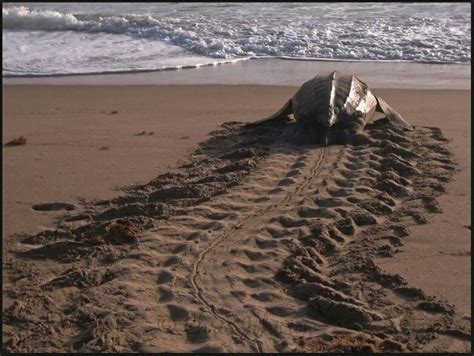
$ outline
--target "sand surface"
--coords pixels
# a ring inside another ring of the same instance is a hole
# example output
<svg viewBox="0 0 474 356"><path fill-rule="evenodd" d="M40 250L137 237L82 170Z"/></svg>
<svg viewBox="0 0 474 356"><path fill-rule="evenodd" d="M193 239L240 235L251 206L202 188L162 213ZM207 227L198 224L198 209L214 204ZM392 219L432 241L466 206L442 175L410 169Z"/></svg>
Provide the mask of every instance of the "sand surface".
<svg viewBox="0 0 474 356"><path fill-rule="evenodd" d="M3 143L23 134L27 145L3 148L4 346L13 351L241 351L343 350L349 346L379 350L468 351L470 331L470 90L375 90L418 129L408 136L381 124L368 130L378 145L342 146L293 145L291 138L292 125L247 131L238 124L219 125L231 121L248 122L275 112L295 91L295 87L249 86L3 86ZM115 188L137 183L125 193Z"/></svg>
<svg viewBox="0 0 474 356"><path fill-rule="evenodd" d="M362 78L372 88L425 89L460 89L469 90L471 86L471 66L458 64L435 64L396 62L325 61L303 60L260 59L242 61L229 64L188 69L121 74L90 75L10 78L3 78L3 84L64 85L172 85L180 84L187 85L191 84L262 85L297 86L312 77L317 73L323 73L335 70L354 74Z"/></svg>

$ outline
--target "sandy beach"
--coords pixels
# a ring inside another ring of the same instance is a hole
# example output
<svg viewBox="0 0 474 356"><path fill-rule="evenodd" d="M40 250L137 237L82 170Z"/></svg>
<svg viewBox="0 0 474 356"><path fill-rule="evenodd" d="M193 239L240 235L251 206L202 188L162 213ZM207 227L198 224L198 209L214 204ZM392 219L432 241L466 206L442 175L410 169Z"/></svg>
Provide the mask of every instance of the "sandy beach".
<svg viewBox="0 0 474 356"><path fill-rule="evenodd" d="M2 8L3 165L2 256L2 353L159 353L164 352L231 353L471 353L471 11L469 3L209 3L69 2L65 3L3 3Z"/></svg>
<svg viewBox="0 0 474 356"><path fill-rule="evenodd" d="M284 141L288 126L242 132L242 124L274 113L296 90L298 86L244 85L162 85L15 84L3 82L3 143L24 135L27 144L3 148L3 346L14 352L114 351L121 352L197 351L264 352L367 350L396 351L470 352L471 284L470 89L443 90L378 88L374 90L417 128L408 137L381 124L369 130L380 146L294 146Z"/></svg>

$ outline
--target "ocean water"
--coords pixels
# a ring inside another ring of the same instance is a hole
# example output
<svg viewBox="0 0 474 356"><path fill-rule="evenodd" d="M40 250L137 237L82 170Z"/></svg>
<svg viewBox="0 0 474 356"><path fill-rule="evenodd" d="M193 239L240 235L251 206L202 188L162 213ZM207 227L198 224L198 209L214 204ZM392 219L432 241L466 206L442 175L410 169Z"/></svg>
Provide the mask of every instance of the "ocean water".
<svg viewBox="0 0 474 356"><path fill-rule="evenodd" d="M185 68L222 64L251 59L278 58L295 60L382 61L459 64L471 64L471 3L20 3L3 3L3 31L2 73L4 77L62 75L104 73L137 72Z"/></svg>

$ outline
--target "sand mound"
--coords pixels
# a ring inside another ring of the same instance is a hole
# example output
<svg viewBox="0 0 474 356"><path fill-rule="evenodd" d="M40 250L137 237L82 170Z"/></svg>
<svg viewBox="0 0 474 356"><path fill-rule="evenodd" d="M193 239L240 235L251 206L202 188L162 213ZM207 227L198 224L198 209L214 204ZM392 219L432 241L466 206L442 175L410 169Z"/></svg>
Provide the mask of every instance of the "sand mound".
<svg viewBox="0 0 474 356"><path fill-rule="evenodd" d="M375 257L390 257L402 248L411 224L425 224L432 214L441 211L435 197L441 195L455 168L441 130L430 127L419 127L408 133L396 129L381 121L367 128L371 143L342 146L298 145L292 140L292 125L248 128L237 122L226 123L206 140L178 171L161 175L145 185L129 187L121 198L88 204L75 215L65 215L55 231L46 231L34 236L22 236L13 252L17 258L5 261L5 291L15 302L4 307L4 337L6 350L18 352L38 351L131 352L190 351L209 352L288 351L417 351L443 344L448 338L466 343L470 336L469 323L450 305L408 285L401 275L389 275L375 264ZM55 204L42 206L40 210L68 208Z"/></svg>

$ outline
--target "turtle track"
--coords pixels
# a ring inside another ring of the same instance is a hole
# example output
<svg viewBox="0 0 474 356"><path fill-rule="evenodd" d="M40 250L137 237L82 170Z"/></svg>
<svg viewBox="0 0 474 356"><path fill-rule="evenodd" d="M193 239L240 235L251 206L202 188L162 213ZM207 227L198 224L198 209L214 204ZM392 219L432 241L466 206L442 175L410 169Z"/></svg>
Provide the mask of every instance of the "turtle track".
<svg viewBox="0 0 474 356"><path fill-rule="evenodd" d="M242 227L240 221L236 226L231 227L229 231L225 232L222 236L213 241L209 246L202 251L193 266L193 272L191 276L193 287L200 300L219 318L229 324L234 331L255 344L257 352L263 352L260 340L249 338L236 324L219 313L214 306L208 302L203 292L203 289L200 285L198 277L200 264L202 263L206 255L211 254L213 249L219 245L225 243L227 238L233 233L241 233ZM276 209L283 204L287 203L295 193L301 194L307 184L309 184L316 174L316 172L324 158L324 146L320 150L320 157L311 168L311 171L309 175L304 177L303 182L294 189L286 194L285 197L276 203L269 206L261 208L245 217L241 217L248 225L255 221L261 219L261 214L268 214L268 212Z"/></svg>
<svg viewBox="0 0 474 356"><path fill-rule="evenodd" d="M403 246L403 239L410 234L409 225L428 223L428 215L441 212L435 198L444 192L443 183L448 182L456 165L443 144L446 140L438 128L418 127L415 132L406 134L392 128L385 128L379 124L369 129L372 138L380 141L374 146L358 146L348 150L348 158L339 163L339 168L331 173L332 179L323 178L322 185L316 184L318 195L314 202L317 208L303 214L316 216L310 223L310 233L297 240L301 243L284 262L277 275L293 296L307 302L308 306L330 323L375 336L380 339L365 339L365 345L376 351L420 351L422 347L436 349L438 334L453 334L447 330L456 329L466 340L471 331L467 322L455 314L455 308L445 301L429 296L419 289L409 286L402 276L387 274L376 264L377 258L390 257ZM309 349L332 352L342 350L313 338L301 343L311 345ZM325 220L323 215L314 213L321 208L325 209L324 214L333 218L335 222ZM326 192L320 190L321 185L326 187ZM339 214L339 220L334 218L335 213Z"/></svg>
<svg viewBox="0 0 474 356"><path fill-rule="evenodd" d="M289 140L291 129L283 125L245 130L240 123L226 123L199 147L187 163L174 172L163 174L147 184L126 188L125 195L113 200L86 204L76 215L66 215L59 221L57 230L45 231L33 236L20 236L18 246L9 249L20 258L6 261L6 290L18 301L3 312L7 335L16 335L7 340L6 349L14 351L35 350L97 352L128 352L193 351L200 352L299 351L303 350L344 351L344 342L377 351L412 351L435 346L443 338L466 339L471 331L452 306L408 285L401 276L387 274L377 266L377 258L388 258L402 248L410 225L426 223L431 214L441 211L436 201L455 170L455 163L449 153L446 140L438 129L418 127L414 132L404 133L381 121L366 129L375 142L358 146L293 145ZM53 261L53 269L48 276L37 276L34 266L44 260ZM58 345L48 341L49 325L66 341ZM417 320L426 320L423 327Z"/></svg>

